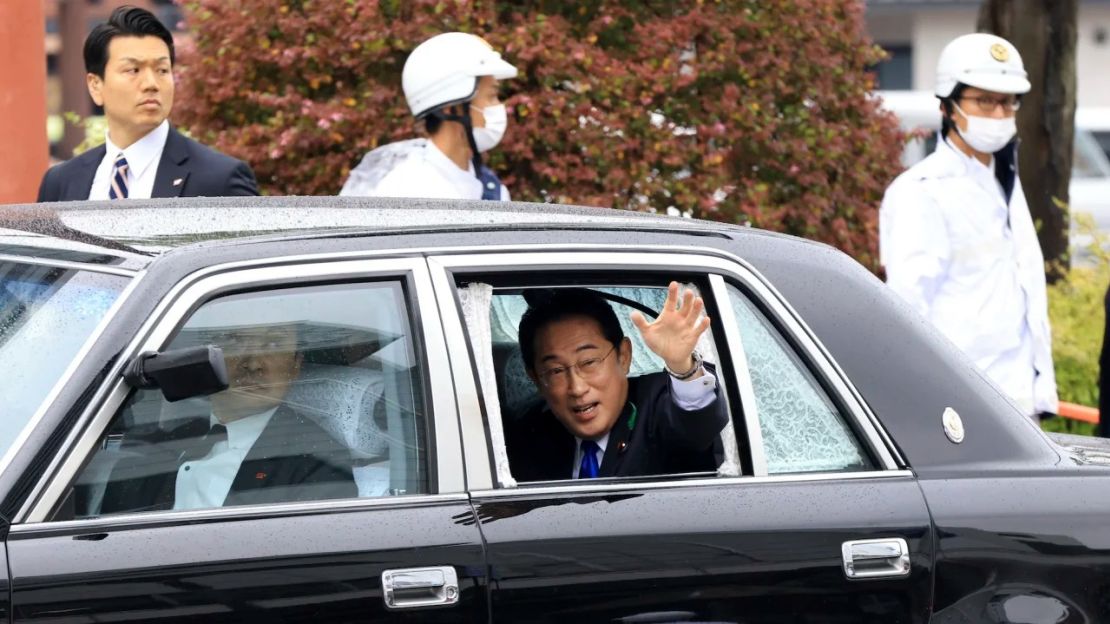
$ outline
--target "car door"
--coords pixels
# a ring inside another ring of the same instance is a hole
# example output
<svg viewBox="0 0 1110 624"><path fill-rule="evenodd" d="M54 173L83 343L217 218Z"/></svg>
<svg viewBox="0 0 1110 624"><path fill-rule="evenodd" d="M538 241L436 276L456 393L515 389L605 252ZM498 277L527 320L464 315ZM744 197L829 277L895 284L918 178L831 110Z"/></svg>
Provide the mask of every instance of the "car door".
<svg viewBox="0 0 1110 624"><path fill-rule="evenodd" d="M462 413L465 442L483 439L489 447L465 449L474 503L487 547L494 621L753 622L923 622L928 619L932 561L930 519L920 489L849 384L785 304L757 275L732 258L669 250L653 253L584 248L565 252L456 255L433 260L433 279L438 289L474 289L474 284L489 283L495 299L499 289L576 285L664 287L671 278L697 285L705 296L719 359L718 370L739 442L741 475L723 462L717 474L515 483L502 444L498 415L488 413L501 382L489 380L504 371L482 372L483 361L498 366L480 337L485 330L470 310L442 309L449 338L463 326L473 346L487 414ZM512 327L493 303L492 324ZM465 296L462 308L474 308L474 297ZM489 489L478 489L486 469Z"/></svg>
<svg viewBox="0 0 1110 624"><path fill-rule="evenodd" d="M155 389L132 389L118 369L88 411L8 536L14 621L280 622L483 621L488 618L485 566L480 535L465 492L455 402L447 357L425 262L419 259L353 259L344 261L211 269L171 291L124 355L210 344L222 347L231 389L213 395L169 402ZM181 433L196 422L205 424L201 437ZM241 457L228 472L222 462L237 451Z"/></svg>

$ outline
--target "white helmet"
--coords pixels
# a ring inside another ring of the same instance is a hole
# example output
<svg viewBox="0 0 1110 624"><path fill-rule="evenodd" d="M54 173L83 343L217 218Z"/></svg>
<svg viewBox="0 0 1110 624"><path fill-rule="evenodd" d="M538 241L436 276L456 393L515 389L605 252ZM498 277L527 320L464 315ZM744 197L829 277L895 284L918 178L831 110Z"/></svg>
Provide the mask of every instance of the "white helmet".
<svg viewBox="0 0 1110 624"><path fill-rule="evenodd" d="M406 61L402 74L402 84L406 99L412 113L418 119L435 109L471 100L477 89L477 78L484 76L490 76L500 80L517 77L517 69L506 61L483 39L475 35L458 32L437 35L425 41L415 48Z"/></svg>
<svg viewBox="0 0 1110 624"><path fill-rule="evenodd" d="M941 98L950 97L959 83L993 92L1009 94L1023 94L1029 91L1031 86L1018 51L1010 42L998 36L982 33L976 33L957 37L944 48L938 61L935 94Z"/></svg>

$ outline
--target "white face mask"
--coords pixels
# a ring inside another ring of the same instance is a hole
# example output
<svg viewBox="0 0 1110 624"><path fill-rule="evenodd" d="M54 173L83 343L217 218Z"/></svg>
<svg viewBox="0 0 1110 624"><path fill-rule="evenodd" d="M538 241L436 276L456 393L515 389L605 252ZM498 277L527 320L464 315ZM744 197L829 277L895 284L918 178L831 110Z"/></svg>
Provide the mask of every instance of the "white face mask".
<svg viewBox="0 0 1110 624"><path fill-rule="evenodd" d="M967 129L961 132L957 125L956 130L960 136L970 147L979 152L992 154L1004 148L1016 135L1016 122L1014 116L999 118L991 118L971 116L965 113L958 105L954 104L956 110L965 117L967 124Z"/></svg>
<svg viewBox="0 0 1110 624"><path fill-rule="evenodd" d="M476 145L480 152L485 152L495 147L501 141L507 128L508 121L506 108L504 104L497 104L485 108L477 109L483 116L485 121L485 127L473 127L473 133Z"/></svg>

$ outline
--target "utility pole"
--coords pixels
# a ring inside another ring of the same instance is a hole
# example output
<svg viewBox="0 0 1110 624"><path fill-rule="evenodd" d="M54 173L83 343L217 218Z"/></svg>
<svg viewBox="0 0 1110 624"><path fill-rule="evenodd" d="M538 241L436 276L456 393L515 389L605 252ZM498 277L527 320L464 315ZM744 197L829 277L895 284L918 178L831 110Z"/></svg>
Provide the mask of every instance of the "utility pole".
<svg viewBox="0 0 1110 624"><path fill-rule="evenodd" d="M5 66L0 73L0 151L0 203L33 202L37 195L38 184L48 163L48 145L46 121L46 59L44 42L45 18L41 0L14 2L0 0L0 55Z"/></svg>

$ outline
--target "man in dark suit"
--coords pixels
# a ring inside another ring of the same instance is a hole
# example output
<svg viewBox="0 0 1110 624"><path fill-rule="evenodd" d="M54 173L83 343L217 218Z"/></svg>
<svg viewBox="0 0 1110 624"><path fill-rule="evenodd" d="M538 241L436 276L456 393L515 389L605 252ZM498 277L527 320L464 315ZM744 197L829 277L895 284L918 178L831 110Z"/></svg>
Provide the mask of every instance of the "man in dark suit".
<svg viewBox="0 0 1110 624"><path fill-rule="evenodd" d="M519 481L668 474L715 470L717 463L714 451L728 418L713 372L704 366L694 347L709 323L702 300L686 290L680 307L679 284L671 282L662 312L652 324L636 311L631 317L648 347L662 358L668 371L628 379L633 345L623 334L617 317L606 301L591 290L563 289L528 309L520 322L519 337L525 367L546 403L507 427L507 447L512 475Z"/></svg>
<svg viewBox="0 0 1110 624"><path fill-rule="evenodd" d="M323 429L284 403L286 392L299 375L302 359L297 347L297 331L292 325L271 325L239 330L217 341L224 349L229 378L229 389L211 396L211 417L190 419L169 431L159 429L146 436L137 431L126 434L121 449L134 451L113 468L99 513L103 514L167 509L184 510L236 505L357 497L349 450L329 436Z"/></svg>
<svg viewBox="0 0 1110 624"><path fill-rule="evenodd" d="M74 200L201 196L258 195L257 184L249 165L195 142L173 129L167 120L174 101L174 47L172 35L149 11L134 7L120 7L111 14L109 21L94 28L84 43L84 55L89 93L95 103L103 107L108 129L105 144L50 169L43 176L38 195L39 202Z"/></svg>

